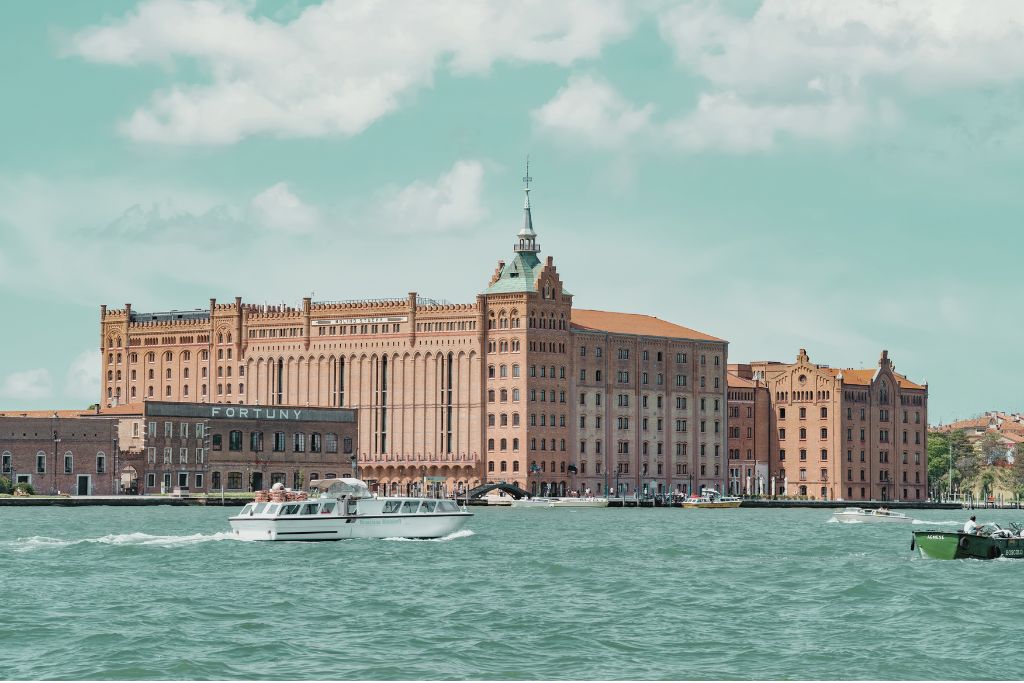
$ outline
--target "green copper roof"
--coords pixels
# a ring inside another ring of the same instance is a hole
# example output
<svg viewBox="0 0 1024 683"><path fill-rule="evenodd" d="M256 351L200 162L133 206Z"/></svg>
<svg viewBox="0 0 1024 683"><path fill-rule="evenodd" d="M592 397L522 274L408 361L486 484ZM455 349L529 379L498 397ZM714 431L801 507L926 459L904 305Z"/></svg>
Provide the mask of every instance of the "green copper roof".
<svg viewBox="0 0 1024 683"><path fill-rule="evenodd" d="M514 258L504 266L498 280L485 290L485 294L500 293L527 292L534 292L534 285L537 276L543 266L535 253L527 252L521 252L516 254Z"/></svg>

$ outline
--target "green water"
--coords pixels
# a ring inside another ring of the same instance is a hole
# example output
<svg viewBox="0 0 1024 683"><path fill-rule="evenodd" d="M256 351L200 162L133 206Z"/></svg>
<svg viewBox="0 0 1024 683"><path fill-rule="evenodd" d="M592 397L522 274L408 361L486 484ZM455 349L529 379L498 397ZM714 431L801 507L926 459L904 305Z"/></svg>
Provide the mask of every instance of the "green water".
<svg viewBox="0 0 1024 683"><path fill-rule="evenodd" d="M909 552L911 526L830 524L827 510L476 509L466 533L444 541L352 541L316 544L239 542L228 537L225 510L194 508L2 508L0 512L0 577L4 608L0 628L0 678L15 679L535 679L964 679L1018 679L1024 561L934 561ZM960 511L918 511L913 516L939 522L963 519ZM980 517L1005 522L1024 517L1024 512L993 512Z"/></svg>

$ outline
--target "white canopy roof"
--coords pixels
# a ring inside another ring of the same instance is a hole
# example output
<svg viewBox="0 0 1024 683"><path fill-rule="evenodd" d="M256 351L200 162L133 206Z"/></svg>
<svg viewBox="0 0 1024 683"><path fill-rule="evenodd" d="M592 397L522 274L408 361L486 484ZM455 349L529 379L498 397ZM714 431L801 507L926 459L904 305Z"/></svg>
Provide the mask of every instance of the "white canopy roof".
<svg viewBox="0 0 1024 683"><path fill-rule="evenodd" d="M370 497L370 493L367 484L360 479L352 478L331 478L333 479L311 480L308 487L337 496Z"/></svg>

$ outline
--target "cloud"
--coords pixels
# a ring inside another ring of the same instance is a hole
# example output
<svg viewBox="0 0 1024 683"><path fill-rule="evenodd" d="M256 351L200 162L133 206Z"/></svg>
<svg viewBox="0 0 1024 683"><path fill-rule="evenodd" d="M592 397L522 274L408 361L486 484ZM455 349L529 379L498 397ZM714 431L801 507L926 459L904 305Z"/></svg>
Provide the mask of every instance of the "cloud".
<svg viewBox="0 0 1024 683"><path fill-rule="evenodd" d="M99 400L101 381L100 373L101 363L101 355L98 350L92 349L82 352L73 360L67 372L64 390L65 397L69 399L93 402Z"/></svg>
<svg viewBox="0 0 1024 683"><path fill-rule="evenodd" d="M690 151L713 149L736 154L770 150L780 136L837 141L845 140L867 117L866 107L862 104L839 99L816 103L772 104L752 105L733 93L706 94L700 96L696 109L684 117L668 123L665 130L671 140L681 148Z"/></svg>
<svg viewBox="0 0 1024 683"><path fill-rule="evenodd" d="M0 382L0 397L21 401L32 401L50 397L52 390L52 383L49 371L43 368L39 368L10 374Z"/></svg>
<svg viewBox="0 0 1024 683"><path fill-rule="evenodd" d="M835 92L848 92L876 81L890 80L902 87L923 91L1013 83L1024 77L1024 3L1004 0L946 0L942 2L873 0L844 3L802 0L767 0L747 19L723 11L721 3L686 3L663 11L658 19L661 33L674 50L678 61L721 89L782 96L805 91L809 84Z"/></svg>
<svg viewBox="0 0 1024 683"><path fill-rule="evenodd" d="M378 206L373 212L379 217L377 221L389 230L408 233L421 232L441 232L465 230L476 226L487 214L482 199L484 169L481 162L473 160L460 160L433 182L416 181L402 188L384 191L378 195Z"/></svg>
<svg viewBox="0 0 1024 683"><path fill-rule="evenodd" d="M251 207L257 219L265 226L272 229L283 229L290 232L301 233L311 232L318 228L321 222L320 211L314 207L306 204L293 193L285 182L279 182L256 195L251 202Z"/></svg>
<svg viewBox="0 0 1024 683"><path fill-rule="evenodd" d="M555 135L568 134L579 138L583 141L597 147L614 147L623 144L648 127L654 107L649 104L639 108L635 107L623 97L605 80L590 76L572 77L566 86L559 90L555 97L531 114L534 121L541 129Z"/></svg>
<svg viewBox="0 0 1024 683"><path fill-rule="evenodd" d="M146 0L119 19L80 31L71 37L63 52L94 62L127 66L156 63L174 75L179 62L196 63L208 81L201 84L178 81L152 95L148 104L135 110L120 129L133 140L170 144L231 144L251 135L266 134L290 138L356 134L397 108L419 89L430 87L439 68L459 75L485 73L496 61L566 65L598 55L606 44L630 34L634 21L622 0L573 0L553 4L538 0L510 3L500 1L465 3L454 0L390 2L331 0L305 9L288 22L251 15L251 3L205 0Z"/></svg>

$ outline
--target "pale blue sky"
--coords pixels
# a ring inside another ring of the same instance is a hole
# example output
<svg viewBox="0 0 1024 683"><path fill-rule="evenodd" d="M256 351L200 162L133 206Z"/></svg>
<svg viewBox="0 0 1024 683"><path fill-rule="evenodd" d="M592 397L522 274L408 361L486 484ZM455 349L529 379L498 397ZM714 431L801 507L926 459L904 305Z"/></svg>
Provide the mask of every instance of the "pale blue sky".
<svg viewBox="0 0 1024 683"><path fill-rule="evenodd" d="M522 162L530 153L535 227L579 307L644 312L729 339L731 360L792 359L805 346L814 362L871 368L886 347L900 372L930 384L933 422L997 409L1023 410L1015 361L1024 328L1019 314L1024 133L1024 2L645 2L291 2L112 0L72 3L49 1L5 4L0 16L0 283L6 332L0 367L0 408L74 407L98 400L98 305L153 310L202 307L211 298L293 303L309 293L320 299L401 296L412 289L430 297L467 302L485 287L497 259L508 258L520 218Z"/></svg>

